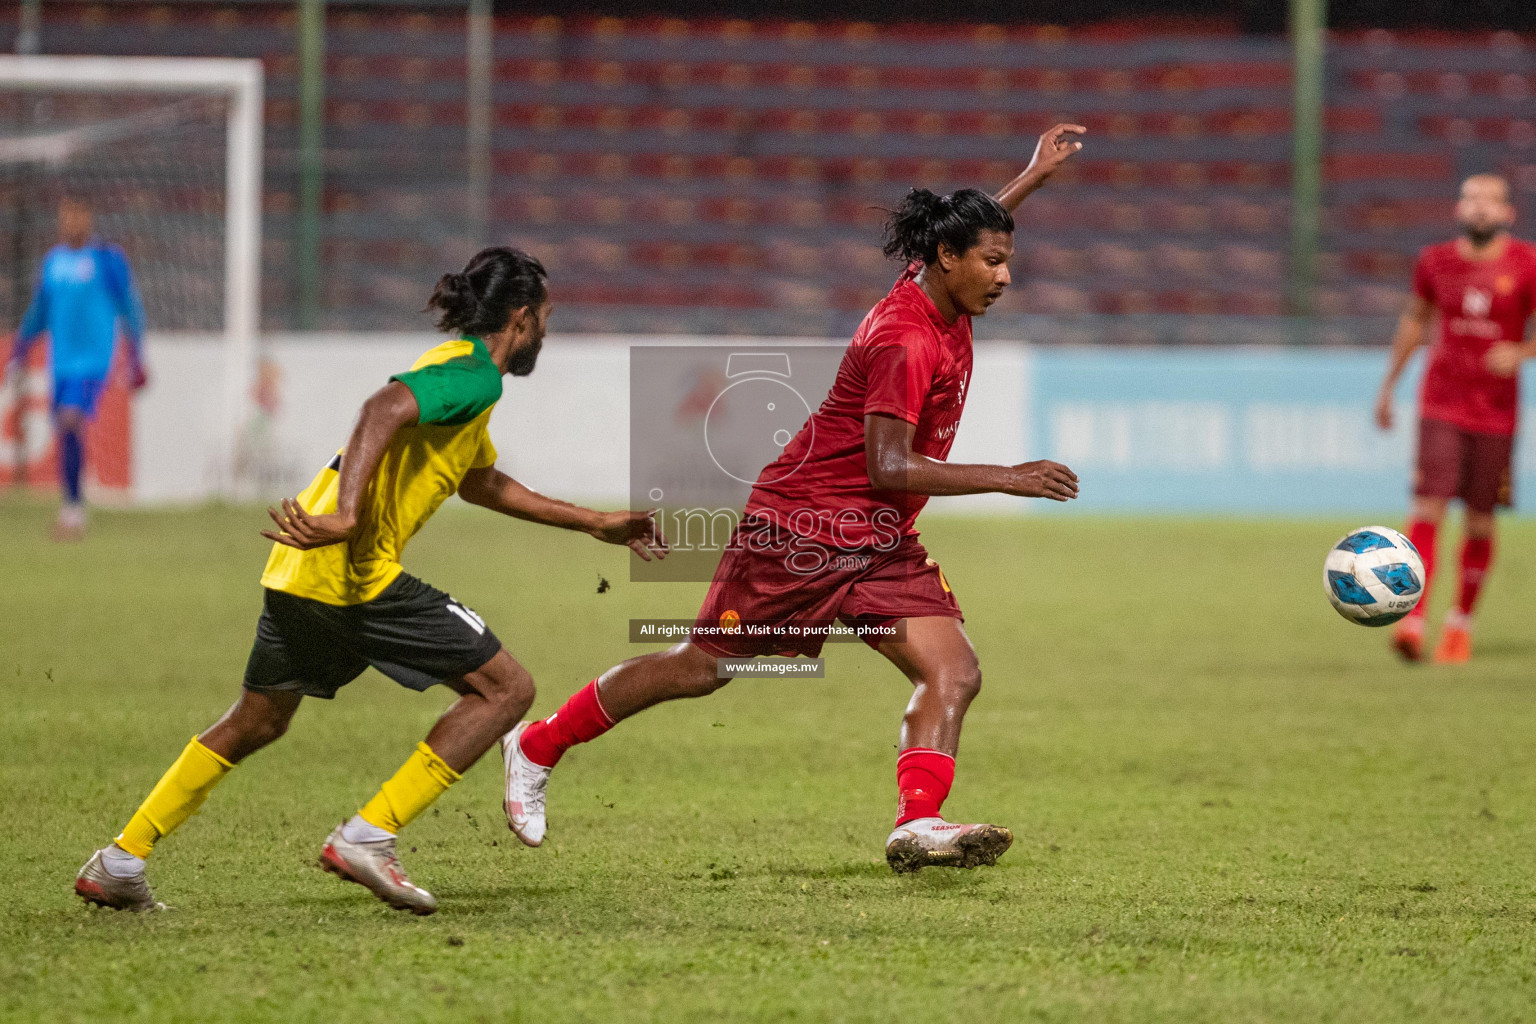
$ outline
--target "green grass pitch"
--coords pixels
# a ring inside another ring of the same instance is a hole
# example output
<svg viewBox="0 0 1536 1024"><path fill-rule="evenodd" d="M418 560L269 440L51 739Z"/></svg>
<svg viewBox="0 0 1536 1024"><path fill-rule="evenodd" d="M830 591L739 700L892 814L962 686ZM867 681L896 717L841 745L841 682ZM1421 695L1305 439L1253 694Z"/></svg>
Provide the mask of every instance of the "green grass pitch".
<svg viewBox="0 0 1536 1024"><path fill-rule="evenodd" d="M1510 1021L1536 1019L1536 638L1532 635L1534 526L1506 526L1468 669L1401 666L1387 654L1385 632L1347 625L1328 608L1319 585L1324 550L1353 523L1053 517L1001 521L928 518L925 538L961 597L987 680L967 723L950 815L1011 825L1018 842L996 869L893 877L880 857L894 806L894 736L909 687L862 645L830 648L827 680L739 681L710 699L664 706L571 753L551 784L551 841L523 850L504 827L494 753L402 837L406 866L442 903L432 919L397 914L314 866L321 839L399 765L450 697L409 693L370 672L331 703L307 702L284 741L244 763L151 861L151 879L174 912L142 917L84 908L70 892L74 870L115 831L183 745L234 699L259 606L260 509L98 514L86 544L58 547L46 541L49 508L0 504L0 679L4 680L0 781L0 1019L8 1021L636 1021L945 1019L1122 1022ZM702 586L628 584L623 552L574 536L450 508L412 545L409 568L479 610L537 678L543 713L599 671L640 650L625 643L628 617L692 615ZM1455 548L1445 543L1436 608L1447 601Z"/></svg>

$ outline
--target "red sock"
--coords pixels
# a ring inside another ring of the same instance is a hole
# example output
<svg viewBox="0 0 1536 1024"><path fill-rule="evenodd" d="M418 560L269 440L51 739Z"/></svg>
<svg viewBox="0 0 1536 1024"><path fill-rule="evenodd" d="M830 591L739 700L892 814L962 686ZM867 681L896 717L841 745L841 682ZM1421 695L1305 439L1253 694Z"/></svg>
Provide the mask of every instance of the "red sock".
<svg viewBox="0 0 1536 1024"><path fill-rule="evenodd" d="M597 681L595 680L576 693L556 712L544 720L533 723L523 732L520 743L523 753L536 764L552 768L570 747L596 738L610 729L615 723L604 710L599 700Z"/></svg>
<svg viewBox="0 0 1536 1024"><path fill-rule="evenodd" d="M1428 611L1428 592L1434 566L1436 545L1437 524L1429 521L1413 520L1407 525L1408 538L1418 551L1424 566L1423 590L1418 603L1409 614L1410 618L1423 618Z"/></svg>
<svg viewBox="0 0 1536 1024"><path fill-rule="evenodd" d="M923 748L909 748L899 755L897 765L898 786L900 797L896 823L898 827L910 820L938 816L952 785L955 771L955 761L952 756L935 750Z"/></svg>
<svg viewBox="0 0 1536 1024"><path fill-rule="evenodd" d="M1460 588L1457 607L1464 616L1471 616L1492 558L1492 539L1471 537L1465 540L1461 550L1460 563Z"/></svg>

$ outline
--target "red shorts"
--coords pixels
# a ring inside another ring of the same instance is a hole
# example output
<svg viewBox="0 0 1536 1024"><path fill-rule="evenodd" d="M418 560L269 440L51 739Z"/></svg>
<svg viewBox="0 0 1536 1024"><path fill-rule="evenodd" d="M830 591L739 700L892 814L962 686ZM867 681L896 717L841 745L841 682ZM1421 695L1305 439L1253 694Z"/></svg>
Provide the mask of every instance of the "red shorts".
<svg viewBox="0 0 1536 1024"><path fill-rule="evenodd" d="M892 550L831 548L791 535L758 518L741 521L718 567L698 617L691 642L718 657L746 658L770 655L815 657L821 652L826 629L838 620L852 627L889 625L908 618L938 616L964 619L942 571L914 535L905 535ZM741 628L725 636L713 629L738 622ZM750 635L747 626L768 626L770 635ZM875 647L884 638L865 635L865 641ZM701 626L712 629L708 636L697 632ZM796 627L796 635L788 635L785 627Z"/></svg>
<svg viewBox="0 0 1536 1024"><path fill-rule="evenodd" d="M1420 423L1414 490L1416 497L1461 498L1468 511L1490 513L1497 507L1509 507L1512 503L1512 457L1514 440L1512 436L1473 432L1442 420L1422 419Z"/></svg>

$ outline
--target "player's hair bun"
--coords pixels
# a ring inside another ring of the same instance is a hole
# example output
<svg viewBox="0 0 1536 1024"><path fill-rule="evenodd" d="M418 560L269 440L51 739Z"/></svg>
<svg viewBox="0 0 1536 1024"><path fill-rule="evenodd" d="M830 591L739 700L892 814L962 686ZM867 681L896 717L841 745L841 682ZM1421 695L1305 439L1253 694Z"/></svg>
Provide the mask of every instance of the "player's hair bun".
<svg viewBox="0 0 1536 1024"><path fill-rule="evenodd" d="M474 319L475 308L478 304L469 280L463 273L447 273L440 278L428 303L428 308L440 310L439 327L445 329Z"/></svg>
<svg viewBox="0 0 1536 1024"><path fill-rule="evenodd" d="M895 211L890 211L884 230L883 250L887 256L907 262L931 263L936 261L940 244L957 253L963 253L975 245L982 229L1011 233L1014 229L1013 217L992 196L975 189L963 189L942 197L925 188L912 188Z"/></svg>
<svg viewBox="0 0 1536 1024"><path fill-rule="evenodd" d="M439 330L481 337L503 330L518 309L542 305L547 295L547 274L540 261L520 250L508 247L492 247L477 253L462 272L443 274L427 304L427 310L438 310L436 325Z"/></svg>

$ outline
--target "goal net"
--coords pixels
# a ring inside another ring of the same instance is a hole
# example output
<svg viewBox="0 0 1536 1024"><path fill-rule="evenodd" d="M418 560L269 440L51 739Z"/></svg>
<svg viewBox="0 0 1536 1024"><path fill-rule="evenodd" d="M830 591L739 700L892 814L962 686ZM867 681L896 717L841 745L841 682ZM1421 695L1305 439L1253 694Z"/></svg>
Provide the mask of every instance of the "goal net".
<svg viewBox="0 0 1536 1024"><path fill-rule="evenodd" d="M6 350L30 300L44 255L58 240L58 209L66 197L89 207L98 237L124 249L144 303L152 390L133 412L119 379L109 389L91 439L95 486L138 497L189 498L242 492L260 472L260 409L251 401L258 309L262 73L257 61L141 58L0 57L0 294L0 332ZM0 400L0 480L40 482L52 478L47 379L41 345L24 373L11 376Z"/></svg>

